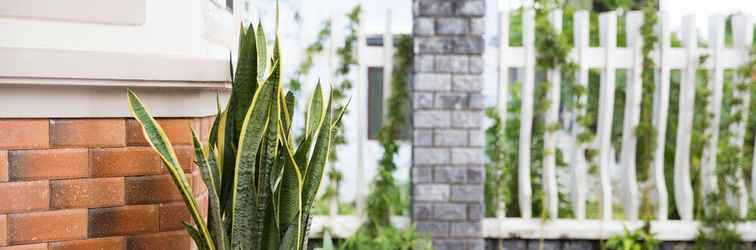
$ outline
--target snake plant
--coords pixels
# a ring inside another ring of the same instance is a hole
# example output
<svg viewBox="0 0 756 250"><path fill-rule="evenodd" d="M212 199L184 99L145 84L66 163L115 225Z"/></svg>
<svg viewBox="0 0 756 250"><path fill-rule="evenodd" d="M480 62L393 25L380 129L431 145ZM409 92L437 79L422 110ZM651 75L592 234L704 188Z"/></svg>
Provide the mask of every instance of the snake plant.
<svg viewBox="0 0 756 250"><path fill-rule="evenodd" d="M208 189L208 215L206 223L201 214L198 202L192 194L190 186L168 138L140 100L133 92L128 91L128 102L131 113L142 126L144 134L152 147L161 157L190 212L194 221L193 225L185 223L186 229L199 248L204 250L249 249L305 249L311 209L323 175L324 166L332 149L334 135L345 109L332 112L332 101L330 96L326 100L319 82L309 101L304 120L304 134L295 145L292 133L294 96L291 92L284 93L281 76L281 60L278 35L275 42L271 59L267 58L266 39L261 25L256 29L251 25L241 32L238 65L233 78L232 90L227 106L218 113L211 129L207 145L203 145L193 133L195 162Z"/></svg>

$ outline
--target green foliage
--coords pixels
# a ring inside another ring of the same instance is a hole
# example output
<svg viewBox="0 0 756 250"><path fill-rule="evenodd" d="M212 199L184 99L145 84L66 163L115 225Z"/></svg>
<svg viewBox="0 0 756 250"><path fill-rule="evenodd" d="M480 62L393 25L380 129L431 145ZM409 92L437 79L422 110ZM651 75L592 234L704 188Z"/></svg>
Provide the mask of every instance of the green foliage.
<svg viewBox="0 0 756 250"><path fill-rule="evenodd" d="M708 206L706 211L701 219L701 226L694 241L694 249L699 250L713 249L730 250L740 249L741 238L735 229L735 224L740 221L736 210L727 204L725 199L720 193L711 193L706 198Z"/></svg>
<svg viewBox="0 0 756 250"><path fill-rule="evenodd" d="M195 159L208 190L208 219L206 224L199 211L197 202L167 137L136 95L129 90L128 99L130 111L142 126L144 133L153 149L160 155L190 212L196 225L185 224L187 230L199 249L207 250L244 249L305 249L311 209L322 178L324 167L333 143L333 137L346 108L332 112L332 98L325 100L319 84L311 97L305 123L306 128L303 138L295 149L291 129L294 101L292 92L284 93L281 75L281 60L278 36L274 45L272 58L267 58L265 39L260 25L256 31L252 25L240 34L240 53L229 102L225 109L219 112L213 125L208 144L204 145L194 136ZM270 69L265 63L270 62Z"/></svg>
<svg viewBox="0 0 756 250"><path fill-rule="evenodd" d="M654 77L656 65L650 54L659 40L655 30L658 21L657 10L653 7L656 5L654 0L647 0L643 9L643 22L640 28L643 43L641 48L642 60L642 70L641 74L642 86L640 120L634 132L637 137L636 166L637 178L641 181L651 182L652 163L657 145L657 130L653 123L653 109L655 85L656 85ZM642 214L645 220L650 220L653 215L650 198L651 186L646 184L642 194Z"/></svg>
<svg viewBox="0 0 756 250"><path fill-rule="evenodd" d="M630 231L625 228L624 233L620 235L614 235L610 237L605 246L605 250L654 250L658 248L660 242L654 238L654 235L649 233L650 229L650 224L645 222L644 227L633 231Z"/></svg>
<svg viewBox="0 0 756 250"><path fill-rule="evenodd" d="M487 161L485 165L485 179L484 188L485 216L490 217L495 216L501 201L503 200L505 204L511 204L512 198L514 194L507 184L515 182L512 172L516 165L506 161L507 155L505 148L507 140L507 133L503 130L502 123L498 110L494 107L488 107L485 111L486 118L491 120L491 124L485 131L485 153L487 157Z"/></svg>
<svg viewBox="0 0 756 250"><path fill-rule="evenodd" d="M387 101L387 109L385 119L378 137L380 143L384 150L382 157L379 163L378 175L374 181L371 192L368 197L367 211L367 219L354 235L345 241L340 249L366 249L370 250L395 249L431 249L430 242L427 236L418 234L413 226L403 229L397 229L391 223L391 215L403 212L406 208L401 196L406 193L402 191L396 183L393 175L397 167L394 161L399 149L398 142L400 138L401 130L407 128L408 119L409 91L409 71L411 67L413 58L412 39L408 34L397 37L395 44L394 62L391 80L391 94Z"/></svg>

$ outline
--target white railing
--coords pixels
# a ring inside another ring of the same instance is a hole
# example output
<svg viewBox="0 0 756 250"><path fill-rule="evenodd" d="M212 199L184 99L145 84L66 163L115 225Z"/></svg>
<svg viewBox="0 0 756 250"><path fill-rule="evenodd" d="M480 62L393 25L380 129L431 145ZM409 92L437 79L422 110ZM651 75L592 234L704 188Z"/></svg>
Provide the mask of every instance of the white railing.
<svg viewBox="0 0 756 250"><path fill-rule="evenodd" d="M708 85L711 94L706 112L713 114L706 132L710 138L703 151L701 178L703 190L715 190L717 185L714 171L716 164L718 133L721 113L725 70L736 69L746 62L753 37L753 21L750 16L741 14L732 17L733 47L725 47L725 16L710 16L709 23L708 48L699 48L695 15L683 16L681 32L684 47L672 48L670 22L667 13L659 13L658 34L660 41L651 55L659 71L654 97L653 124L658 132L656 136L657 146L653 156L652 170L656 215L656 220L667 221L667 195L674 195L676 207L683 221L691 221L693 217L693 196L690 172L690 147L694 112L705 112L694 109L696 70L705 69L711 71ZM574 48L569 57L578 65L577 82L587 88L588 69L600 69L601 73L596 139L593 143L598 150L600 219L608 221L612 219L612 203L618 198L623 206L625 217L630 221L638 221L640 203L639 186L635 172L637 139L635 129L640 120L642 82L641 78L642 64L640 27L643 22L643 13L632 11L625 14L627 47L617 47L618 14L614 12L601 13L599 17L600 47L589 47L589 11L578 11L573 18ZM537 50L535 46L535 14L533 9L524 9L522 13L522 47L509 46L510 12L502 12L500 17L498 106L502 119L506 121L509 89L509 68L522 68L522 74L518 169L518 193L519 209L523 219L531 219L531 151L534 93ZM621 174L620 189L623 197L613 197L610 167L613 163L611 137L616 69L627 69L628 74L619 165ZM571 177L570 182L571 203L577 220L586 219L587 175L586 160L583 156L584 145L577 144L567 149L572 158L569 164ZM546 130L544 136L543 184L545 208L551 219L558 219L558 196L553 153L557 147L555 138L557 131ZM679 107L678 131L667 131L670 74L671 70L680 70L682 75ZM546 124L558 123L560 69L551 69L546 73L551 85L547 94L550 105L545 115ZM674 190L666 190L664 174L664 149L666 133L677 133L674 172ZM742 217L746 215L749 197L743 177L738 175L737 206ZM741 146L745 138L745 121L730 127L735 136L732 142ZM562 26L562 11L553 11L548 18L558 32ZM574 138L584 129L574 122L572 131L566 131ZM698 58L706 54L711 58L700 64ZM748 97L748 91L736 91L739 97ZM739 112L748 113L747 99ZM756 199L756 185L750 192ZM756 168L751 176L756 179ZM585 96L579 102L586 103Z"/></svg>

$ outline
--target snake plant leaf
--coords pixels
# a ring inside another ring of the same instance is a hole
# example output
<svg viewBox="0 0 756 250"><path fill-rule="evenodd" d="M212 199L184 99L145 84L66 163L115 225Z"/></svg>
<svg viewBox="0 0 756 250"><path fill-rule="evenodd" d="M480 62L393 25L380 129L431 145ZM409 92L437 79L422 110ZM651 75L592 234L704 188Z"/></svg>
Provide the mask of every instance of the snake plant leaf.
<svg viewBox="0 0 756 250"><path fill-rule="evenodd" d="M257 48L256 47L257 59L257 73L258 81L262 81L265 79L261 78L265 75L266 70L267 48L267 41L265 33L262 25L262 21L258 21L258 25L255 40L256 38L256 42Z"/></svg>
<svg viewBox="0 0 756 250"><path fill-rule="evenodd" d="M316 86L313 94L308 105L308 108L306 116L305 134L306 138L312 135L313 131L317 130L324 115L323 108L323 94L322 87L319 81Z"/></svg>
<svg viewBox="0 0 756 250"><path fill-rule="evenodd" d="M265 224L265 218L272 217L273 213L270 206L271 189L267 187L267 181L277 159L276 155L278 150L278 141L277 134L279 111L280 98L277 98L270 103L268 114L268 123L264 140L261 148L262 152L261 159L259 167L258 180L255 184L255 189L257 193L256 201L257 209L255 216L253 241L253 245L259 245L265 243L264 241L257 242L264 239L263 233L271 231L270 227L276 227L279 225L274 225ZM276 76L279 72L280 67L275 67L273 73L266 84L275 84L277 86L272 94L279 97L281 83ZM263 228L266 225L268 226Z"/></svg>
<svg viewBox="0 0 756 250"><path fill-rule="evenodd" d="M192 190L172 147L167 137L164 132L157 123L149 114L139 98L129 89L127 93L128 98L129 110L137 121L143 127L143 133L150 145L159 155L169 171L173 181L180 193L200 231L203 241L208 245L210 250L214 250L213 240L206 226L201 214L196 200L193 195Z"/></svg>
<svg viewBox="0 0 756 250"><path fill-rule="evenodd" d="M294 160L292 150L288 144L283 144L282 149L286 162L281 189L280 217L281 229L286 232L282 241L281 249L299 249L299 243L302 239L302 194L302 190L303 176ZM287 140L284 133L279 130L279 140Z"/></svg>
<svg viewBox="0 0 756 250"><path fill-rule="evenodd" d="M247 112L251 104L252 98L256 91L258 83L258 63L257 54L259 46L256 41L256 32L253 25L249 25L249 27L241 42L242 44L237 63L237 70L234 85L231 96L233 104L231 108L233 120L234 135L238 135L241 133L244 119ZM238 145L238 137L233 145Z"/></svg>
<svg viewBox="0 0 756 250"><path fill-rule="evenodd" d="M323 118L322 123L317 132L318 134L310 160L306 168L303 189L303 207L306 211L311 206L320 185L326 161L327 161L332 142L332 135L331 131L332 118L330 112L333 100L331 95L324 111L325 114Z"/></svg>
<svg viewBox="0 0 756 250"><path fill-rule="evenodd" d="M182 221L182 222L188 233L191 238L193 239L195 243L197 243L198 250L207 250L209 249L205 244L204 246L203 242L207 242L202 238L202 234L192 225Z"/></svg>
<svg viewBox="0 0 756 250"><path fill-rule="evenodd" d="M201 176L208 190L208 226L211 233L217 240L215 245L217 249L226 249L226 243L227 241L225 231L223 227L220 206L219 196L217 192L217 186L215 176L212 172L211 164L207 156L206 158L207 152L202 147L201 143L192 129L192 135L195 154L196 163L200 170ZM209 153L214 153L211 149Z"/></svg>
<svg viewBox="0 0 756 250"><path fill-rule="evenodd" d="M232 248L236 248L240 246L252 246L254 233L255 201L257 194L254 189L252 180L256 176L257 160L258 152L270 118L268 115L269 107L275 100L276 96L276 91L278 86L275 82L267 81L258 89L252 101L250 108L242 125L242 132L240 135L239 147L236 159L235 175L233 180L235 189L233 195L234 205L232 228ZM273 67L275 73L280 64L276 63Z"/></svg>

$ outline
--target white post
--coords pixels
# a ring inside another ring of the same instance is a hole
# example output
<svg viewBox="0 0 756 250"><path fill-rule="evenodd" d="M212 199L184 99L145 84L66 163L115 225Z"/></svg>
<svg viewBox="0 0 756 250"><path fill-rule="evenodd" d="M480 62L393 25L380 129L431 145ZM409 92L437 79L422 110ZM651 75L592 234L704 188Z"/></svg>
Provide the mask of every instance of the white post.
<svg viewBox="0 0 756 250"><path fill-rule="evenodd" d="M365 54L361 52L366 49L364 44L365 38L362 32L364 29L364 21L360 21L359 24L357 46L356 58L358 58L357 77L355 102L358 104L356 109L357 123L358 128L367 128L367 97L367 90L366 86L367 82L366 69L365 70L366 64L363 63L364 60L359 57ZM364 217L365 204L362 185L365 185L364 176L364 168L365 162L364 158L365 150L365 145L367 140L367 136L365 133L365 129L357 129L357 154L355 196L357 212L358 217L362 220Z"/></svg>
<svg viewBox="0 0 756 250"><path fill-rule="evenodd" d="M573 18L574 30L574 40L576 55L576 61L579 66L576 84L585 90L582 96L575 101L578 107L575 112L577 119L585 115L587 110L588 88L588 76L589 70L586 64L587 56L587 52L589 45L589 12L585 10L581 10L576 12ZM578 140L580 133L589 128L584 128L579 120L574 123L573 136L575 143L572 150L572 178L571 182L572 190L572 204L576 219L580 220L585 218L587 186L586 179L587 171L585 159L584 155L586 146Z"/></svg>
<svg viewBox="0 0 756 250"><path fill-rule="evenodd" d="M719 128L721 113L724 73L722 62L724 58L723 52L724 48L724 27L725 21L723 16L719 15L714 15L709 18L709 37L710 41L709 45L713 53L710 58L712 62L712 68L708 84L708 88L711 93L709 97L709 103L706 110L707 118L710 118L705 133L709 138L704 148L701 167L701 174L702 186L705 194L717 191L717 181L715 172L717 163L717 148L719 137Z"/></svg>
<svg viewBox="0 0 756 250"><path fill-rule="evenodd" d="M497 110L500 115L502 132L506 129L506 125L508 108L509 74L509 68L507 63L506 65L506 56L505 52L508 47L509 37L509 12L503 11L505 12L499 12L499 35L498 58L498 66L499 78L498 89ZM500 196L495 198L498 202L498 209L496 213L497 218L502 218L506 217L506 204ZM509 173L501 173L504 174L511 174Z"/></svg>
<svg viewBox="0 0 756 250"><path fill-rule="evenodd" d="M637 136L635 132L640 120L640 116L642 89L642 57L641 52L642 42L642 38L640 34L640 27L643 17L641 12L634 11L627 14L626 27L628 46L632 52L632 61L633 65L630 70L631 74L626 86L625 104L621 153L622 178L623 182L623 203L626 218L630 220L637 220L640 202L636 172L636 156Z"/></svg>
<svg viewBox="0 0 756 250"><path fill-rule="evenodd" d="M734 49L743 54L737 58L740 66L749 62L749 51L753 36L753 26L751 17L743 14L738 14L732 18L733 41ZM747 120L749 116L750 95L749 88L742 92L738 88L734 88L734 96L742 100L741 104L737 106L733 113L741 113L742 120L731 125L730 129L732 132L732 144L739 149L738 153L744 155L742 151L746 132ZM748 210L748 195L742 169L738 169L737 176L737 204L740 217L746 218ZM735 77L736 84L741 84L742 81L748 81L750 76L741 76L739 75Z"/></svg>
<svg viewBox="0 0 756 250"><path fill-rule="evenodd" d="M696 19L694 15L686 15L682 21L682 35L686 53L686 66L682 72L682 78L680 84L680 91L677 134L676 139L676 146L674 172L673 176L676 207L681 219L689 221L693 219L693 193L690 172L690 150L696 87L696 72L698 64L697 44Z"/></svg>
<svg viewBox="0 0 756 250"><path fill-rule="evenodd" d="M612 116L614 103L615 71L613 60L616 43L616 13L612 11L600 14L600 41L604 51L605 61L603 72L601 76L599 115L598 125L600 178L601 186L601 203L600 212L602 220L611 220L612 216L612 198L611 181L610 177L611 173L610 166L613 165L611 154L611 142Z"/></svg>
<svg viewBox="0 0 756 250"><path fill-rule="evenodd" d="M523 35L524 58L524 81L521 87L521 115L519 145L518 183L519 199L521 214L523 218L530 218L532 212L531 205L531 199L532 191L530 177L531 149L532 124L533 114L533 96L535 80L535 71L534 26L534 9L525 9L523 12Z"/></svg>
<svg viewBox="0 0 756 250"><path fill-rule="evenodd" d="M543 188L545 195L545 206L551 219L558 219L558 195L555 163L556 165L556 131L551 128L559 124L559 115L561 76L560 68L558 66L553 69L548 70L547 75L549 87L547 95L550 104L546 113L545 120L546 128L544 132L543 171ZM559 9L549 13L549 21L558 33L561 32L562 20L562 13Z"/></svg>
<svg viewBox="0 0 756 250"><path fill-rule="evenodd" d="M666 140L666 133L668 114L670 83L670 71L669 54L671 39L669 16L666 12L660 13L659 33L660 43L658 57L659 55L660 81L655 88L654 102L653 123L657 131L656 138L657 145L654 152L653 167L653 178L657 196L657 212L656 216L657 220L667 220L668 208L668 192L666 186L664 167L665 159L664 155Z"/></svg>

